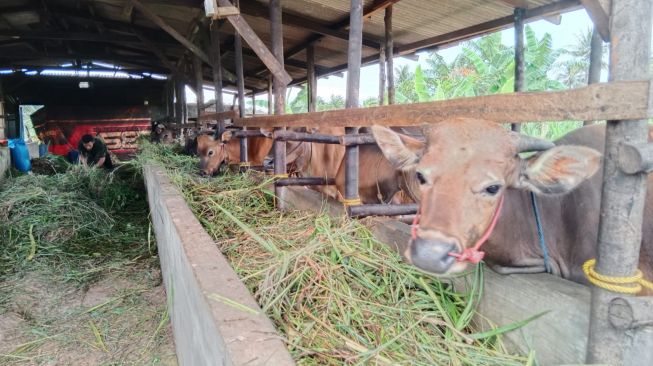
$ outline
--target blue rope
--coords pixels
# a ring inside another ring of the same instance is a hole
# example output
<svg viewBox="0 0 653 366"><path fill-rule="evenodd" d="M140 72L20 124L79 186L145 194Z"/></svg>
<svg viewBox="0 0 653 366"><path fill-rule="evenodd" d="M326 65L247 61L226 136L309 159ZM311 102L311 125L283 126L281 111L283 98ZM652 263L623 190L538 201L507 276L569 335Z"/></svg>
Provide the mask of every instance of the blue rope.
<svg viewBox="0 0 653 366"><path fill-rule="evenodd" d="M531 191L530 193L531 197L531 202L533 207L538 236L540 247L543 253L545 269L547 273L551 273L550 259L547 247L545 241L544 235L541 222L541 218L536 198L535 194Z"/></svg>

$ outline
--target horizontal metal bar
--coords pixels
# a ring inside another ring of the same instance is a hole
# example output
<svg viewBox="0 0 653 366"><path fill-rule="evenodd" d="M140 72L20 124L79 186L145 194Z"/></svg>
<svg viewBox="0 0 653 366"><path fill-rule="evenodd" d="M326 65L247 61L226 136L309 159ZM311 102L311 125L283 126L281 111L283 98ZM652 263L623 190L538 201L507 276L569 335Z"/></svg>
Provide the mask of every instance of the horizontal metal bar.
<svg viewBox="0 0 653 366"><path fill-rule="evenodd" d="M370 133L371 134L348 134L340 136L340 144L345 146L366 145L371 145L376 143L374 136Z"/></svg>
<svg viewBox="0 0 653 366"><path fill-rule="evenodd" d="M256 130L244 130L236 131L233 133L233 137L238 138L260 137L265 137L265 134L258 129L254 129Z"/></svg>
<svg viewBox="0 0 653 366"><path fill-rule="evenodd" d="M274 132L274 137L276 141L298 141L311 142L331 144L341 144L338 136L319 134L315 134L299 132L284 130L278 130Z"/></svg>
<svg viewBox="0 0 653 366"><path fill-rule="evenodd" d="M399 205L393 204L364 204L362 205L347 206L347 210L349 217L357 217L357 218L369 216L388 216L411 215L417 214L418 204L403 204Z"/></svg>
<svg viewBox="0 0 653 366"><path fill-rule="evenodd" d="M276 186L295 186L316 185L335 185L335 178L311 177L303 177L301 178L283 178L276 181Z"/></svg>

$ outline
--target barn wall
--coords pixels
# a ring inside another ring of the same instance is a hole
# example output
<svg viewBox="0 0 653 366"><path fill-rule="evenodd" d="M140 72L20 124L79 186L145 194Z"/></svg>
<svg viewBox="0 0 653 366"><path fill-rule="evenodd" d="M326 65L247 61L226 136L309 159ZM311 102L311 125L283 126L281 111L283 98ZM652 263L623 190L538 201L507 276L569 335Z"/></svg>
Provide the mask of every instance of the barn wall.
<svg viewBox="0 0 653 366"><path fill-rule="evenodd" d="M152 222L154 228L168 301L178 359L181 365L246 365L250 366L277 365L295 365L280 338L275 336L276 332L272 324L259 307L193 214L181 195L168 179L163 169L153 166L145 166L144 171ZM243 311L240 305L247 306L251 311ZM230 305L231 300L240 306Z"/></svg>
<svg viewBox="0 0 653 366"><path fill-rule="evenodd" d="M8 148L4 147L0 147L0 183L4 180L6 173L8 170L10 166L10 153Z"/></svg>
<svg viewBox="0 0 653 366"><path fill-rule="evenodd" d="M478 306L478 312L498 326L504 326L527 319L538 314L546 313L522 328L505 334L504 339L511 350L527 354L531 348L535 351L535 356L541 365L584 364L589 324L590 288L547 274L511 275L500 275L486 268L484 272L483 296ZM342 217L344 213L343 206L331 199L326 199L317 192L303 188L288 187L286 199L288 207L303 210L328 210L329 214L336 217ZM402 254L411 236L410 226L395 220L380 218L369 218L362 220L370 228L377 239L395 248ZM465 292L466 278L459 278L452 283L457 290ZM476 321L482 330L489 329L488 322L478 317Z"/></svg>

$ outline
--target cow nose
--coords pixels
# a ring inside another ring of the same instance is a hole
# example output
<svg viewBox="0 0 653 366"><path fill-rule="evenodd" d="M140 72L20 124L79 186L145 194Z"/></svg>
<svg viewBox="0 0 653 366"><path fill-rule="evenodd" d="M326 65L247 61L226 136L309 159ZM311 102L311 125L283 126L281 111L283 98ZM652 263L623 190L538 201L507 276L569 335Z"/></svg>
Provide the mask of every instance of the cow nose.
<svg viewBox="0 0 653 366"><path fill-rule="evenodd" d="M411 244L410 255L411 263L422 270L430 273L439 274L443 274L452 266L456 259L448 254L457 251L457 246L453 243L428 240L417 237Z"/></svg>
<svg viewBox="0 0 653 366"><path fill-rule="evenodd" d="M199 174L203 177L208 175L208 172L205 170L200 170Z"/></svg>

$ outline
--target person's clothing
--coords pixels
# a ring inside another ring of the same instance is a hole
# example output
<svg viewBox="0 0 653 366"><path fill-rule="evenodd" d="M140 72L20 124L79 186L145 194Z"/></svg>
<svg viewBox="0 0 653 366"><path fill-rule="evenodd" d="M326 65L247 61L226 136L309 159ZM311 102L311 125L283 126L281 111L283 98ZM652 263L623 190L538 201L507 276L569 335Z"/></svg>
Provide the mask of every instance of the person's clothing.
<svg viewBox="0 0 653 366"><path fill-rule="evenodd" d="M88 165L91 166L96 165L99 160L103 157L105 158L105 163L104 161L103 167L110 170L114 168L111 158L105 143L101 140L95 137L92 149L90 151L86 149L83 145L83 141L79 140L78 149L80 153L86 160Z"/></svg>

